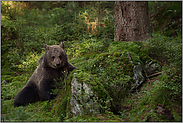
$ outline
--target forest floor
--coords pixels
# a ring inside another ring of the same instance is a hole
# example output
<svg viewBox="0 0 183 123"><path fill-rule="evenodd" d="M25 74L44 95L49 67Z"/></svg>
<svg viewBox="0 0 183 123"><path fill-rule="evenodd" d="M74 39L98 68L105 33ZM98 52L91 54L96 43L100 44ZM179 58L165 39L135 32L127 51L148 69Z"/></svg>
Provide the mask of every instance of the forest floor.
<svg viewBox="0 0 183 123"><path fill-rule="evenodd" d="M147 94L147 92L152 94L155 89L155 84L160 84L157 82L160 78L159 76L151 78L150 77L150 81L148 81L144 82L144 85L143 85L137 90L124 100L123 107L122 107L124 112L123 120L126 121L134 121L132 122L145 121L151 122L158 121L162 122L173 121L177 121L181 120L182 110L182 106L176 102L171 102L170 99L168 104L164 102L167 101L169 100L163 100L162 98L159 98L157 102L152 100L153 97L156 97L156 95L151 95ZM149 103L148 102L150 101L153 101ZM151 83L152 85L149 84ZM177 114L174 113L176 112ZM147 101L148 99L149 101ZM133 116L135 117L132 117Z"/></svg>
<svg viewBox="0 0 183 123"><path fill-rule="evenodd" d="M160 103L156 102L150 104L144 103L143 99L147 98L146 92L147 94L147 90L149 93L152 92L155 86L155 82L161 77L157 76L155 77L150 78L150 81L145 81L143 85L137 90L126 97L123 103L122 104L122 113L121 111L120 115L113 115L115 114L108 112L109 113L97 114L90 116L89 115L83 116L79 116L69 119L65 121L73 122L71 121L82 122L140 122L138 121L145 122L155 122L160 121L158 122L177 121L181 121L182 110L182 106L179 105L181 104L176 104L174 101L167 105L166 106L164 102ZM149 82L151 82L152 85L151 86ZM148 97L148 98L152 98L150 97ZM162 98L158 99L161 100L161 99Z"/></svg>
<svg viewBox="0 0 183 123"><path fill-rule="evenodd" d="M2 11L2 21L1 64L1 121L12 122L16 121L33 122L66 122L70 121L79 122L84 122L88 121L93 122L139 122L152 121L156 122L163 121L167 121L182 122L182 15L182 7L180 2L148 2L149 6L150 20L152 35L146 42L135 41L131 42L119 41L114 41L114 29L115 25L114 10L114 2L90 2L86 7L80 7L81 2L50 2L15 2L1 1ZM80 70L82 70L88 74L97 78L99 82L103 85L118 106L119 110L117 115L113 114L109 107L99 105L106 111L99 114L77 116L71 118L67 117L66 113L61 111L66 107L58 108L54 104L61 105L61 103L55 101L59 98L49 101L40 101L26 105L28 106L14 108L14 99L16 95L25 85L38 65L38 61L45 52L44 44L53 45L61 44L59 43L64 42L69 61ZM128 91L135 82L133 79L133 66L139 62L145 65L148 59L155 61L161 65L162 69L158 75L150 78L150 82L147 80L136 90L132 93ZM96 24L97 28L89 30L88 26L96 20L102 22L105 26L101 26ZM125 55L129 51L134 64L129 63L129 58Z"/></svg>
<svg viewBox="0 0 183 123"><path fill-rule="evenodd" d="M115 115L111 112L107 112L102 114L97 114L90 116L89 115L81 116L74 117L70 119L65 119L65 121L73 122L129 122L150 121L180 121L183 119L181 118L182 112L182 106L179 104L175 104L177 103L169 101L171 102L169 104L165 104L165 102L160 101L148 104L146 101L152 97L147 94L152 92L155 86L156 81L161 77L158 76L150 78L151 84L151 87L149 81L145 81L142 86L132 93L127 96L122 104L121 109L120 115ZM9 107L12 107L13 103L13 99L11 89L14 90L14 87L11 85L5 87L10 90L9 91L5 100L3 100L5 104L5 108L4 105L0 105L2 106L1 117L6 117L11 121L8 117L11 117L16 111ZM13 80L14 79L24 79L21 77L23 76L18 77L10 75L1 75L1 78L8 78ZM23 113L23 116L27 116L27 115ZM37 108L41 110L41 107ZM27 80L27 78L23 78L26 80ZM162 98L158 99L161 100L161 99ZM14 111L14 113L11 112ZM146 97L149 96L148 98ZM5 110L6 107L6 112Z"/></svg>
<svg viewBox="0 0 183 123"><path fill-rule="evenodd" d="M70 118L63 117L62 121L69 122L126 122L161 121L176 121L180 122L182 119L182 104L179 99L173 99L165 94L168 92L164 92L161 87L163 84L162 78L166 78L168 76L162 70L162 74L149 78L150 80L146 80L141 86L133 92L128 94L122 99L118 102L119 106L119 110L118 115L114 115L112 112L108 111L99 114L87 115L78 116ZM12 70L6 66L1 68L1 117L1 121L44 121L55 122L60 121L60 116L53 116L55 113L51 110L55 102L53 99L49 104L47 101L41 101L27 105L28 106L15 108L13 107L14 97L26 83L29 79L32 73L32 71L22 73L16 70ZM117 52L110 52L107 50L118 50L115 48L121 48L121 45L125 47L131 46L133 50L137 43L123 42L124 43L114 42L107 46L103 45L99 46L97 41L96 44L90 45L94 51L89 51L89 53L85 53L89 49L82 45L77 45L81 42L78 42L68 46L70 46L67 51L71 55L74 51L78 51L74 53L75 57L69 58L71 63L84 70L94 72L94 74L101 74L98 76L102 81L105 80L105 82L111 82L108 84L111 84L119 82L119 86L129 79L124 79L120 80L116 79L118 75L120 77L124 71L121 71L121 61L121 56L119 54L123 53L123 51ZM36 64L31 62L31 69L37 66L37 61L42 54L37 55L33 55L31 59L26 61L35 61ZM102 67L99 65L99 67L92 67L97 64L101 63ZM110 86L118 90L118 85L114 86ZM98 73L99 70L103 70L105 72ZM71 48L77 48L81 50L77 50ZM4 79L7 83L2 83ZM106 76L111 78L107 79ZM98 48L94 47L98 45ZM81 49L85 47L87 49ZM161 63L162 66L165 63ZM85 41L90 41L89 39ZM82 44L87 44L86 42ZM85 56L83 54L84 51ZM118 70L115 69L118 68Z"/></svg>

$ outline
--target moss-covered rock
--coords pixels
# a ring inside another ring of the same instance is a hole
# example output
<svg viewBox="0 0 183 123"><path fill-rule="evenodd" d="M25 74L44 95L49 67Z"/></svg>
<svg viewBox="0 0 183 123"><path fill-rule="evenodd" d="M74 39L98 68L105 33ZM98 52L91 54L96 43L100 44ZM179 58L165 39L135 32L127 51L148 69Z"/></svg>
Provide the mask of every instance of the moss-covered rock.
<svg viewBox="0 0 183 123"><path fill-rule="evenodd" d="M115 41L109 45L108 50L109 52L113 52L118 51L122 52L126 50L127 51L132 52L136 54L140 51L140 47L134 43L133 42L129 42L121 41L123 42L119 41Z"/></svg>
<svg viewBox="0 0 183 123"><path fill-rule="evenodd" d="M129 89L131 89L131 85L137 82L139 86L139 82L136 81L140 81L141 84L145 79L145 75L143 74L142 76L143 71L144 63L146 60L146 58L143 62L140 55L142 54L144 56L149 57L148 54L149 48L145 46L148 46L148 43L144 42L125 42L115 41L109 45L107 52L100 53L99 55L95 55L95 57L93 57L82 63L84 67L81 69L84 69L97 77L104 87L108 92L111 97L112 97L114 101L118 102L125 97L128 93ZM142 75L141 77L139 76L134 77L134 68L136 64L138 67L138 63L142 64L141 65L141 70L139 74L135 73L137 75ZM130 55L131 59L128 58L127 51ZM133 78L135 78L139 80L134 80ZM84 64L87 63L86 65Z"/></svg>
<svg viewBox="0 0 183 123"><path fill-rule="evenodd" d="M107 69L112 67L117 68L122 70L120 74L115 74L116 76L120 76L122 73L126 75L128 75L133 78L133 81L131 81L132 85L132 90L135 89L141 85L146 79L146 74L149 75L160 69L160 67L157 63L156 60L153 64L150 62L154 61L149 55L149 53L151 49L148 42L139 42L141 41L127 42L115 41L109 45L108 50L110 52L100 54L99 56L105 54L109 55L108 56L98 62L97 63L102 65L102 68L106 66L109 66ZM114 57L118 59L114 61L110 60L109 56L112 56L109 54L113 54L113 58ZM114 68L113 70L111 74L115 73L115 72ZM111 63L106 62L108 61L111 61ZM114 64L118 63L117 64L117 65ZM114 75L113 78L115 78ZM114 96L113 94L112 98ZM111 70L106 70L109 71Z"/></svg>
<svg viewBox="0 0 183 123"><path fill-rule="evenodd" d="M113 106L114 107L113 103L112 103L112 99L108 93L105 89L103 85L101 84L97 78L93 76L88 73L84 72L80 70L73 70L75 71L71 72L67 79L64 81L66 86L60 91L52 110L53 113L61 117L61 121L63 121L65 117L70 118L74 116L83 115L88 115L100 113L110 109Z"/></svg>
<svg viewBox="0 0 183 123"><path fill-rule="evenodd" d="M61 121L64 121L64 119L69 119L69 118L82 115L82 116L95 114L103 112L106 110L112 111L113 113L117 113L120 109L120 103L125 97L128 93L131 88L136 88L145 81L144 66L147 62L147 61L151 60L148 54L149 48L146 47L147 43L129 42L120 42L116 41L109 45L108 52L104 52L99 54L92 54L90 59L90 55L86 54L87 58L83 57L77 59L77 62L75 62L75 66L83 70L74 70L67 78L64 82L65 87L60 91L52 110L52 112L61 118Z"/></svg>
<svg viewBox="0 0 183 123"><path fill-rule="evenodd" d="M71 110L72 116L76 116L84 114L95 114L99 113L99 106L96 96L97 98L97 93L93 93L95 92L91 90L92 88L91 84L83 82L78 82L77 78L74 76L77 76L75 72L73 78L73 79L71 83L71 92L72 92L70 100L71 108Z"/></svg>
<svg viewBox="0 0 183 123"><path fill-rule="evenodd" d="M115 52L114 51L113 56L118 57L122 54L119 52Z"/></svg>

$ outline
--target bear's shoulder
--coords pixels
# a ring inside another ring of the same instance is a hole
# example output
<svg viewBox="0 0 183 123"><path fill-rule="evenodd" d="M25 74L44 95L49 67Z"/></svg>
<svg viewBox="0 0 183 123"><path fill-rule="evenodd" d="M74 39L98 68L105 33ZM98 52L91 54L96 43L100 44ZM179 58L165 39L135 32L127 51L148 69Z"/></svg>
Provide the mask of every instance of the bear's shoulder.
<svg viewBox="0 0 183 123"><path fill-rule="evenodd" d="M44 55L46 54L42 55L40 59L39 60L39 64L42 65L44 64Z"/></svg>

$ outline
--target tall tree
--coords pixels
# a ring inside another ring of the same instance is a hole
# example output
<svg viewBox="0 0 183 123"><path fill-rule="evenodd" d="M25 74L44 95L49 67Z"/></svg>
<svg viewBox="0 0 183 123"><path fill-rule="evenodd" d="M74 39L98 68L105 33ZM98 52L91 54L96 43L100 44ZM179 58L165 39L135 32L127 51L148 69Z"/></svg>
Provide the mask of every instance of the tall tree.
<svg viewBox="0 0 183 123"><path fill-rule="evenodd" d="M115 4L115 24L114 37L114 41L145 41L147 37L150 37L151 35L149 20L148 11L148 2L144 2L122 1L116 1Z"/></svg>

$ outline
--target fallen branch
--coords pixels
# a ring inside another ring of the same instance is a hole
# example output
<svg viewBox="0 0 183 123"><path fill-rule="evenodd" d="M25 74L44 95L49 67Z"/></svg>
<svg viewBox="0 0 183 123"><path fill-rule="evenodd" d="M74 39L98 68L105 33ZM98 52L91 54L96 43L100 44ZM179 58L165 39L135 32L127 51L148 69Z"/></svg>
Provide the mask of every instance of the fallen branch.
<svg viewBox="0 0 183 123"><path fill-rule="evenodd" d="M149 78L153 77L162 73L163 72L157 72L159 73L155 73L148 76L148 78Z"/></svg>

